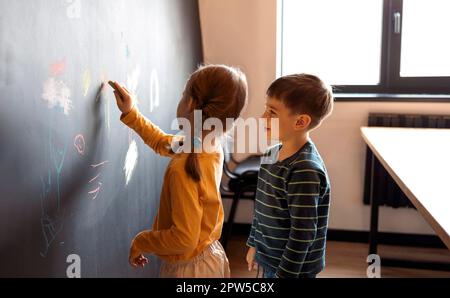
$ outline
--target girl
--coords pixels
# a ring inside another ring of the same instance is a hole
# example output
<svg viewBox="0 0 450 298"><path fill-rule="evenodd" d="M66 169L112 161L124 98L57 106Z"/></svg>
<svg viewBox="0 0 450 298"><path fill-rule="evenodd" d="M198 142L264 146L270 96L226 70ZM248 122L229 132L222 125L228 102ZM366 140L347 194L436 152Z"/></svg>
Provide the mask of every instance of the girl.
<svg viewBox="0 0 450 298"><path fill-rule="evenodd" d="M142 254L147 253L155 254L163 260L160 271L160 277L229 277L230 273L228 260L222 247L218 240L221 235L224 216L222 203L219 190L219 185L222 175L223 154L219 142L211 143L213 147L198 153L176 153L170 148L175 136L166 134L142 115L133 104L131 94L117 82L111 82L118 106L122 113L121 121L138 133L144 141L148 145L158 154L172 158L166 170L161 193L159 210L151 230L141 231L131 243L129 262L134 266L145 266L149 260ZM247 85L245 76L240 70L222 65L208 65L200 68L190 76L177 109L177 118L187 119L194 128L194 110L201 110L203 122L208 118L218 118L225 128L227 118L238 118L246 102L247 96ZM201 131L199 139L186 137L185 142L190 142L197 150L207 132ZM186 135L190 135L183 125ZM226 133L226 129L222 129L221 134Z"/></svg>

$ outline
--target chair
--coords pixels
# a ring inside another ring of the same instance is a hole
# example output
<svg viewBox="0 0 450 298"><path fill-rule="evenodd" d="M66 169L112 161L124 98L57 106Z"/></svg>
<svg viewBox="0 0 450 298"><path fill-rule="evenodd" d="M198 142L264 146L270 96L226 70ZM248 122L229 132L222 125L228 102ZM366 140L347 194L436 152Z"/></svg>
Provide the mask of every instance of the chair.
<svg viewBox="0 0 450 298"><path fill-rule="evenodd" d="M253 200L255 199L258 177L258 173L260 166L260 156L251 156L242 161L237 161L233 158L232 154L224 150L223 177L227 179L220 184L220 190L222 198L232 198L232 203L226 226L222 234L221 240L222 246L226 249L229 238L230 238L237 208L240 199L246 199ZM230 166L232 163L236 165L232 170Z"/></svg>

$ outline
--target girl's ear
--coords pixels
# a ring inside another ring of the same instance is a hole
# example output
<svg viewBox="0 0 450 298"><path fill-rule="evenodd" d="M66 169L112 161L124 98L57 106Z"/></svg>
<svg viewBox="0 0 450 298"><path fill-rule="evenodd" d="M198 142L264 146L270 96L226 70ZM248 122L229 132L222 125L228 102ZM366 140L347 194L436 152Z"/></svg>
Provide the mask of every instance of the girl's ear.
<svg viewBox="0 0 450 298"><path fill-rule="evenodd" d="M306 114L302 114L297 117L296 120L294 127L295 130L303 130L310 126L311 121L311 117L310 116Z"/></svg>

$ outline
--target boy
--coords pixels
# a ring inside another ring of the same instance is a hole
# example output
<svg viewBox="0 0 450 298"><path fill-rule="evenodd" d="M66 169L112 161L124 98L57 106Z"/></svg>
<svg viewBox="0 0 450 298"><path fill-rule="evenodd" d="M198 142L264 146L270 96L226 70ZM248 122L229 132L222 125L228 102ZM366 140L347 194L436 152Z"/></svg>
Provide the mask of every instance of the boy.
<svg viewBox="0 0 450 298"><path fill-rule="evenodd" d="M325 246L329 212L330 190L330 183L324 163L315 146L309 137L309 132L320 126L323 120L331 113L333 106L333 95L331 89L316 76L305 74L297 74L282 77L274 81L267 90L266 108L263 118L279 118L279 144L274 148L278 158L271 164L262 164L259 172L254 214L251 231L247 243L248 247L247 260L249 270L259 265L263 270L263 276L285 278L314 277L325 267ZM271 129L268 124L266 130L270 137Z"/></svg>

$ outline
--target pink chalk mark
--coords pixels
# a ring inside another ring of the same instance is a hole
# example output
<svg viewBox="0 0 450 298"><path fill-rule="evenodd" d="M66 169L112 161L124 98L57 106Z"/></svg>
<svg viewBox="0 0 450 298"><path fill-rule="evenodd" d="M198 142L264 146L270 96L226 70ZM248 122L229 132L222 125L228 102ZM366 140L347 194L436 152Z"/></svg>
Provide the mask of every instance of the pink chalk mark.
<svg viewBox="0 0 450 298"><path fill-rule="evenodd" d="M103 165L109 162L107 159L106 161L104 161L100 163L96 164L92 164L91 167L95 168Z"/></svg>
<svg viewBox="0 0 450 298"><path fill-rule="evenodd" d="M89 179L89 183L93 182L94 180L98 178L101 174L100 172L99 174L98 174L93 178L90 180Z"/></svg>
<svg viewBox="0 0 450 298"><path fill-rule="evenodd" d="M50 74L53 76L61 75L65 71L66 67L66 59L64 58L63 60L55 62L50 65Z"/></svg>
<svg viewBox="0 0 450 298"><path fill-rule="evenodd" d="M87 193L91 194L95 194L93 198L91 199L95 200L99 193L101 189L102 185L101 181L100 183L99 181L98 184L99 186L93 190L92 190Z"/></svg>
<svg viewBox="0 0 450 298"><path fill-rule="evenodd" d="M76 149L79 154L83 155L85 150L85 141L83 135L79 134L75 137L74 141L74 145Z"/></svg>

